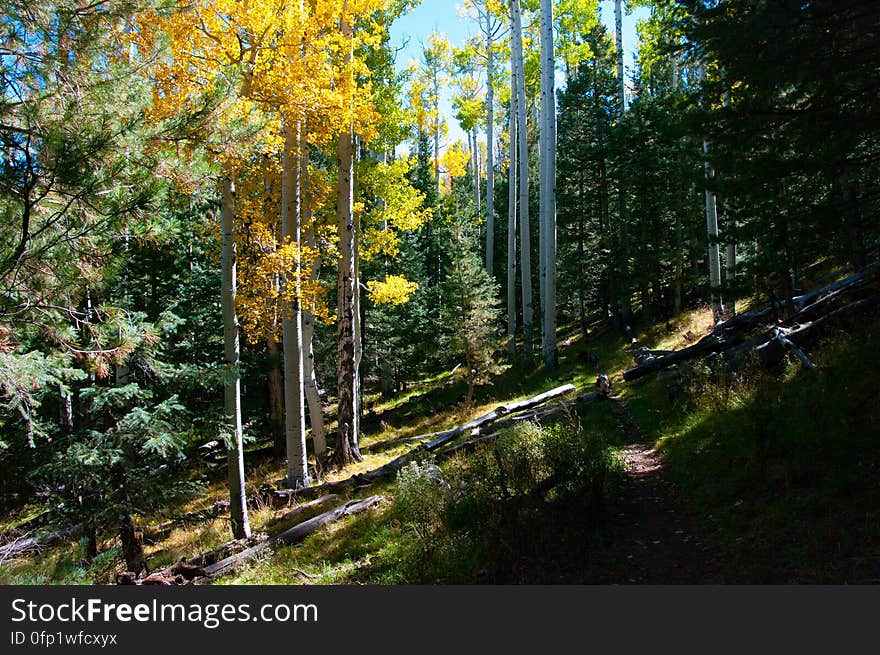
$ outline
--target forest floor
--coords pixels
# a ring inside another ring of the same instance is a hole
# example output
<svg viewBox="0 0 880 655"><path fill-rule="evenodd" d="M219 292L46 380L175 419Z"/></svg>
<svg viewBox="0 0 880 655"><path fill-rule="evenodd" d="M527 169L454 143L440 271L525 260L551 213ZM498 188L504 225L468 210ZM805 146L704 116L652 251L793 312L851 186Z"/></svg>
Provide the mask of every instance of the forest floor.
<svg viewBox="0 0 880 655"><path fill-rule="evenodd" d="M807 372L792 360L780 374L748 373L719 386L699 364L692 368L679 396L670 395L670 382L660 374L625 385L620 372L633 363L629 338L609 330L581 340L574 326L560 333L560 366L553 370L511 368L479 390L472 407L459 402L465 383L447 372L413 385L394 399L369 398L363 444L451 428L504 403L571 382L582 393L590 391L598 373L606 370L615 382L615 398L583 408L580 413L585 437L606 439L618 465L607 483L602 512L585 511L575 500L545 504L522 525L508 526L477 550L462 551L457 537L442 541L400 519L395 480L375 484L354 494L383 494L388 500L376 509L323 528L297 546L279 548L218 582L227 584L585 583L589 584L788 583L860 583L880 581L880 397L875 375L880 365L880 322L872 321L858 334L839 334L810 353L819 370ZM0 582L27 584L111 582L120 569L118 540L110 532L101 538L101 554L91 564L84 561L84 542L67 543L0 565ZM224 517L182 524L160 541L146 545L151 569L218 547L228 539L228 522ZM645 324L635 331L640 346L674 350L689 345L712 328L711 312L703 306L668 322ZM224 466L205 469L210 484L187 504L141 519L148 526L207 507L226 498ZM284 461L266 454L247 458L249 495L279 479ZM280 509L258 504L250 512L254 531L275 534L291 526ZM370 455L358 466L328 475L331 480L380 466L413 447L401 446ZM30 505L0 518L0 535L44 510ZM450 475L468 462L455 460L443 465ZM297 518L303 521L327 508L318 508ZM599 367L592 364L588 355L599 355Z"/></svg>
<svg viewBox="0 0 880 655"><path fill-rule="evenodd" d="M649 436L636 422L623 399L617 396L612 398L612 410L621 432L628 442L620 451L625 467L625 477L607 509L606 541L594 557L597 569L605 571L596 582L609 584L704 584L718 581L717 554L708 543L698 522L681 498L665 469L663 461Z"/></svg>

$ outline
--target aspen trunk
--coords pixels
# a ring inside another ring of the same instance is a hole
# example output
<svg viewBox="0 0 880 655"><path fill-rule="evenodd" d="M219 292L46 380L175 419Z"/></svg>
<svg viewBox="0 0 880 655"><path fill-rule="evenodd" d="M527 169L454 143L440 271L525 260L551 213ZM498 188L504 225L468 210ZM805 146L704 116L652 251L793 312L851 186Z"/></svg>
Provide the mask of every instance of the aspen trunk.
<svg viewBox="0 0 880 655"><path fill-rule="evenodd" d="M353 135L350 127L338 139L338 163L339 177L337 202L339 249L338 289L338 391L339 395L338 412L338 439L336 456L340 465L345 465L361 459L357 450L356 370L355 281L355 268L354 251L356 239L353 212Z"/></svg>
<svg viewBox="0 0 880 655"><path fill-rule="evenodd" d="M626 103L622 14L621 0L615 0L615 23L616 69L618 80L618 105L619 117L621 120L626 110ZM629 241L626 229L626 198L625 175L621 171L618 193L618 210L621 233L619 246L624 280L628 280L629 266ZM617 305L618 317L625 327L631 313L629 284L623 284L622 289L618 288L621 298L613 298Z"/></svg>
<svg viewBox="0 0 880 655"><path fill-rule="evenodd" d="M433 71L433 96L434 126L433 137L435 177L435 188L437 189L438 195L442 195L442 189L440 185L440 158L439 154L440 138L439 89L439 72L436 64Z"/></svg>
<svg viewBox="0 0 880 655"><path fill-rule="evenodd" d="M314 301L303 310L303 352L305 396L307 401L312 439L316 461L320 462L327 457L327 445L322 404L316 375L313 342L315 326ZM311 191L311 181L309 169L309 146L304 139L301 150L301 181L303 186L302 205L303 203L302 216L305 227L304 236L306 247L315 253L317 249ZM316 255L312 261L309 271L309 281L316 281L319 275L321 264L320 260Z"/></svg>
<svg viewBox="0 0 880 655"><path fill-rule="evenodd" d="M280 364L281 356L278 343L274 337L268 337L267 346L270 362L270 367L268 377L268 393L270 428L276 454L283 455L286 451L284 420L284 394L282 373Z"/></svg>
<svg viewBox="0 0 880 655"><path fill-rule="evenodd" d="M622 4L621 0L615 0L614 10L616 54L616 69L619 86L618 90L619 94L619 109L621 116L625 111L625 89L624 66L624 51L622 38L623 34L622 25Z"/></svg>
<svg viewBox="0 0 880 655"><path fill-rule="evenodd" d="M509 134L510 139L508 177L509 188L508 203L507 280L508 328L509 350L511 358L516 354L515 336L516 332L516 316L517 312L516 301L516 223L517 213L516 209L517 197L517 105L516 75L511 75Z"/></svg>
<svg viewBox="0 0 880 655"><path fill-rule="evenodd" d="M302 325L301 292L301 236L300 213L301 209L300 186L300 125L286 122L284 130L284 146L282 166L282 237L286 245L295 247L295 270L287 272L282 281L286 294L292 294L292 299L284 304L284 313L282 319L284 362L285 427L287 462L287 483L292 488L305 487L310 485L306 448Z"/></svg>
<svg viewBox="0 0 880 655"><path fill-rule="evenodd" d="M578 278L581 282L578 285L578 310L579 324L582 338L585 342L588 336L588 328L586 314L586 308L585 285L582 281L586 279L585 262L585 241L584 208L583 204L584 192L584 171L580 170L579 174L578 189L578 224L577 241L578 263Z"/></svg>
<svg viewBox="0 0 880 655"><path fill-rule="evenodd" d="M720 294L721 280L720 249L717 210L717 197L712 187L715 174L714 169L708 157L710 146L708 140L704 139L703 144L705 181L706 180L705 200L708 250L708 268L711 291L711 305L715 322L721 321L724 314L723 301ZM701 82L705 82L706 78L705 66L700 66L699 75Z"/></svg>
<svg viewBox="0 0 880 655"><path fill-rule="evenodd" d="M704 165L707 187L705 193L705 199L707 230L709 276L711 291L711 305L715 322L721 320L723 313L723 303L720 293L721 282L720 253L717 211L717 200L715 192L709 186L714 178L714 168L707 158ZM709 141L703 140L703 152L708 158L709 146Z"/></svg>
<svg viewBox="0 0 880 655"><path fill-rule="evenodd" d="M487 174L486 187L486 269L492 277L494 273L494 207L495 203L494 194L494 172L495 168L494 155L495 144L494 139L494 87L493 83L494 67L493 39L491 22L487 16L487 130L487 163L486 170Z"/></svg>
<svg viewBox="0 0 880 655"><path fill-rule="evenodd" d="M541 223L544 232L543 249L545 300L543 315L543 329L542 348L543 358L546 366L552 368L558 364L558 353L556 337L556 135L555 60L553 26L553 9L551 0L541 0L541 69L542 105L541 140L542 150L541 165L543 176L540 198L541 202Z"/></svg>
<svg viewBox="0 0 880 655"><path fill-rule="evenodd" d="M352 120L350 116L345 129L339 136L337 146L338 181L337 190L337 224L339 257L337 291L337 316L338 328L337 351L338 410L337 414L338 428L336 459L339 466L343 466L362 459L358 449L358 373L357 369L359 344L357 305L356 228L354 213L354 137ZM342 20L341 33L349 39L352 32L350 24ZM353 50L349 50L346 62L350 65L353 59ZM435 144L440 137L435 130ZM435 163L437 154L435 149Z"/></svg>
<svg viewBox="0 0 880 655"><path fill-rule="evenodd" d="M517 99L517 126L519 150L519 167L520 177L519 184L521 245L520 249L523 319L524 350L529 356L532 350L533 309L531 278L529 207L529 163L527 129L527 108L525 88L520 0L512 0L513 23L512 36L512 69L516 77Z"/></svg>
<svg viewBox="0 0 880 655"><path fill-rule="evenodd" d="M236 258L234 212L234 184L231 172L226 172L222 180L221 214L222 228L222 243L221 266L222 288L221 298L223 321L225 364L227 369L225 388L225 411L231 434L228 450L228 477L229 485L231 525L234 539L250 537L250 528L248 519L245 486L243 435L241 408L239 360L240 356L238 324L235 306L236 290Z"/></svg>
<svg viewBox="0 0 880 655"><path fill-rule="evenodd" d="M480 216L481 212L480 170L478 140L478 135L476 127L473 128L473 163L474 177L475 207L477 216Z"/></svg>

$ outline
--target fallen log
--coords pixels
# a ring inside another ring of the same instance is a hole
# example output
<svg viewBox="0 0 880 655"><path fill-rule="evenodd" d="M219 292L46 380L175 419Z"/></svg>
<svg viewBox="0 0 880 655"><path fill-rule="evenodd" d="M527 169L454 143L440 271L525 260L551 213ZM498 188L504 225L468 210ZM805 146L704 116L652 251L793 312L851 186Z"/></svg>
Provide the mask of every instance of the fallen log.
<svg viewBox="0 0 880 655"><path fill-rule="evenodd" d="M86 524L77 524L66 529L33 537L21 537L5 545L0 548L0 561L14 558L65 542L77 539L86 533Z"/></svg>
<svg viewBox="0 0 880 655"><path fill-rule="evenodd" d="M522 422L535 420L539 421L551 415L564 411L569 408L586 405L607 398L604 393L598 391L579 396L569 401L561 401L544 408L504 418L492 424L492 428L496 430L504 428Z"/></svg>
<svg viewBox="0 0 880 655"><path fill-rule="evenodd" d="M238 565L255 557L268 549L280 544L289 545L299 542L323 526L340 520L345 517L361 513L375 507L383 500L383 496L373 496L362 500L352 500L322 514L302 522L279 534L231 556L203 568L204 574L201 579L213 580L234 570Z"/></svg>
<svg viewBox="0 0 880 655"><path fill-rule="evenodd" d="M429 440L445 432L444 430L430 433L407 437L403 437L377 442L360 448L362 452L380 452L400 445Z"/></svg>
<svg viewBox="0 0 880 655"><path fill-rule="evenodd" d="M770 343L774 343L784 352L786 348L782 342L774 342L776 325L767 328L759 335L746 339L744 333L761 325L763 320L773 317L772 307L761 310L738 315L718 325L712 332L693 345L665 356L650 358L632 368L625 370L623 376L625 381L630 382L670 366L697 358L723 353L728 360L753 350L771 353L768 357L778 359L779 351L774 351ZM829 306L841 300L849 300L848 296L855 293L862 294L868 282L877 277L876 269L869 269L794 299L793 304L799 310L790 321L802 321L809 317L818 316L816 323L838 312L855 304L851 302L843 307L828 312ZM855 302L870 301L873 295ZM799 328L793 332L798 333Z"/></svg>
<svg viewBox="0 0 880 655"><path fill-rule="evenodd" d="M450 430L425 444L425 449L429 451L435 450L444 444L454 439L463 433L495 421L500 418L520 410L527 409L542 404L548 400L568 394L576 389L573 384L567 384L530 398L500 406L493 410L465 424Z"/></svg>
<svg viewBox="0 0 880 655"><path fill-rule="evenodd" d="M394 475L398 470L421 454L423 450L431 451L466 433L474 436L482 427L510 414L518 410L528 409L575 390L574 385L568 384L522 401L518 401L498 408L470 422L442 433L439 437L408 452L373 470L355 474L341 481L329 482L299 490L285 489L272 492L272 497L285 499L314 497L330 493L337 493L352 488L368 486L376 480Z"/></svg>
<svg viewBox="0 0 880 655"><path fill-rule="evenodd" d="M697 343L666 356L654 358L634 367L624 371L623 376L625 381L630 382L670 366L703 356L712 354L726 350L743 342L742 337L727 337L716 333L712 333Z"/></svg>
<svg viewBox="0 0 880 655"><path fill-rule="evenodd" d="M489 443L496 440L505 433L505 429L517 423L528 421L536 421L540 422L566 409L579 405L583 405L607 398L605 394L597 392L580 396L568 402L563 401L545 409L511 417L493 424L493 432L445 449L435 453L435 461L441 461L453 456L458 453L471 451L482 444Z"/></svg>
<svg viewBox="0 0 880 655"><path fill-rule="evenodd" d="M802 348L810 345L837 327L842 326L876 309L880 302L880 293L848 304L833 311L813 321L788 330L783 331L785 339ZM771 365L779 361L788 349L776 339L774 334L764 342L755 348L756 353L764 365Z"/></svg>
<svg viewBox="0 0 880 655"><path fill-rule="evenodd" d="M802 350L795 345L792 341L787 338L787 331L783 328L778 328L773 332L775 333L774 340L775 341L788 351L793 353L806 367L812 370L816 369L815 365L806 355Z"/></svg>

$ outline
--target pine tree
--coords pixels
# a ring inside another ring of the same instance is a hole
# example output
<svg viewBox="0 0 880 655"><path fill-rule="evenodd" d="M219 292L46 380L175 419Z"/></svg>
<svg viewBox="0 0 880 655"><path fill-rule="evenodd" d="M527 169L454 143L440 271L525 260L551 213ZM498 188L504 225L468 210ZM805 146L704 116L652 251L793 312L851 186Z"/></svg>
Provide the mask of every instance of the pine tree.
<svg viewBox="0 0 880 655"><path fill-rule="evenodd" d="M451 218L447 246L454 255L448 265L443 287L445 342L451 354L463 358L467 373L468 387L466 402L471 404L476 384L487 382L494 368L493 363L497 326L500 317L497 286L484 267L479 254L479 240L473 229L473 219L464 214L457 214Z"/></svg>

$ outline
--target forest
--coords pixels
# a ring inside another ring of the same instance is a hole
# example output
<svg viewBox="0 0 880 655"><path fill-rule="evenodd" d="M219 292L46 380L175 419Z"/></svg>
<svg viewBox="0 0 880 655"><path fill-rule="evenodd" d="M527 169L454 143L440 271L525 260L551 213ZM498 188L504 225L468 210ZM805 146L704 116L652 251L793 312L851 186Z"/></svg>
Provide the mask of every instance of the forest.
<svg viewBox="0 0 880 655"><path fill-rule="evenodd" d="M221 0L0 0L0 551L1 584L536 584L877 583L880 576L880 4L870 0ZM426 25L413 59L405 61L391 26L423 6L454 11L474 35L457 43ZM638 14L633 65L625 65L624 18Z"/></svg>

